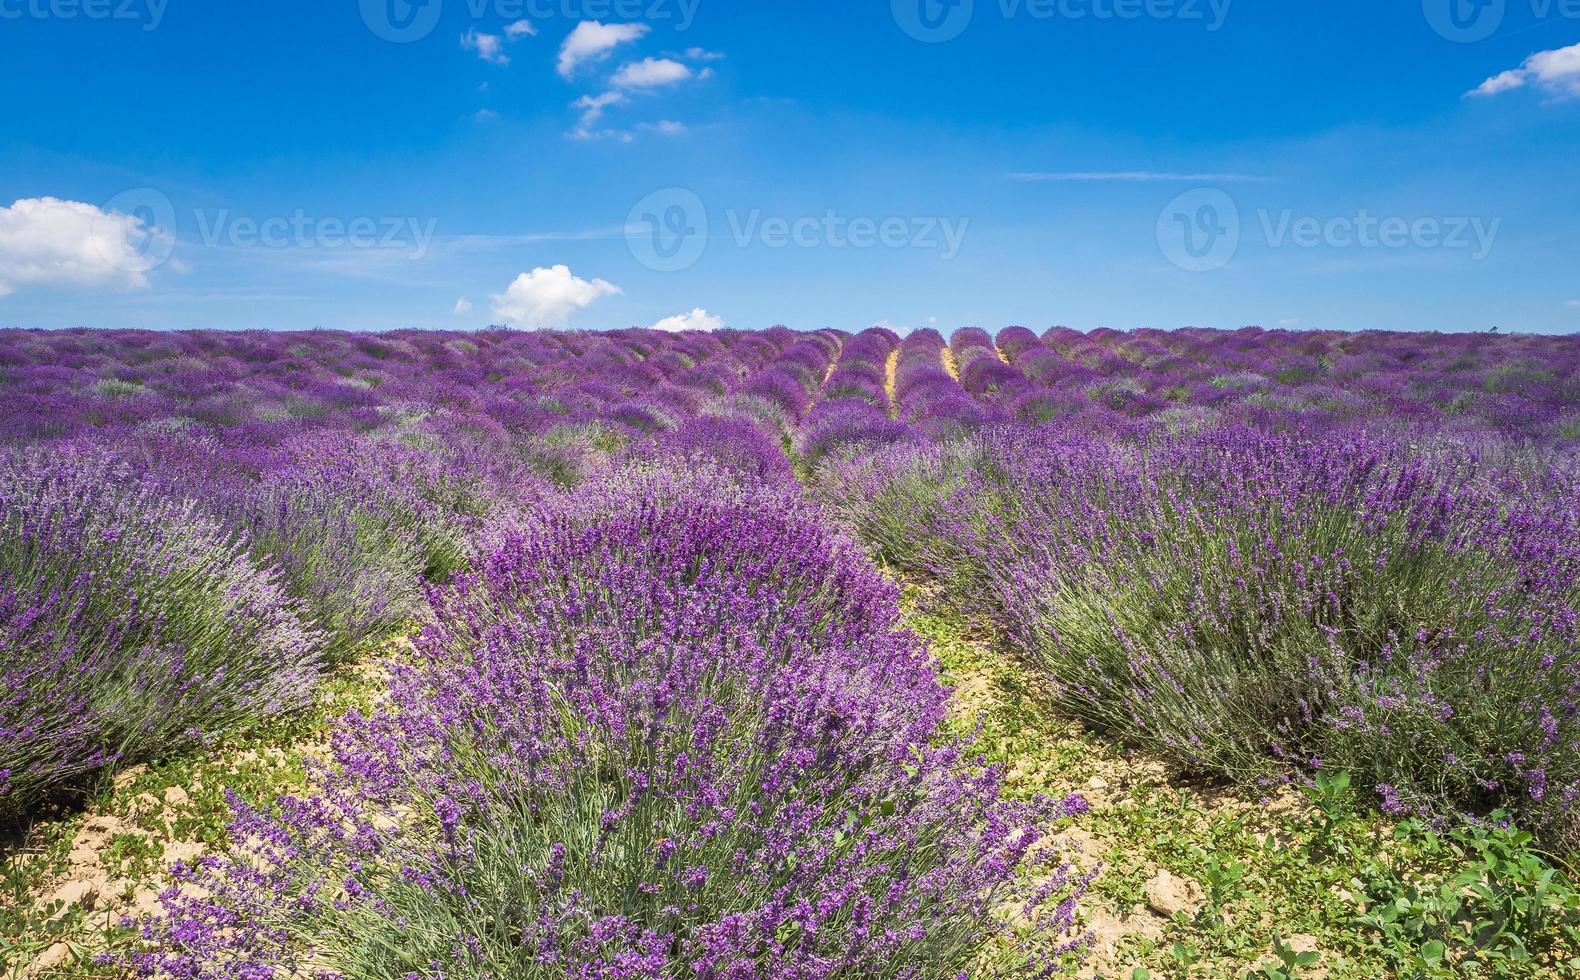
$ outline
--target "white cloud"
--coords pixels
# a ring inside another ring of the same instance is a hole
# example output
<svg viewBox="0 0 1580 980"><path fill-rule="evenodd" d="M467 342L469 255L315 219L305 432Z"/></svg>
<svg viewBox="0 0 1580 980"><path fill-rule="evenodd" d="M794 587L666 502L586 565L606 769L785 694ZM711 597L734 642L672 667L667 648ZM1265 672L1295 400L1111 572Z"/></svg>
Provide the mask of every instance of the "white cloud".
<svg viewBox="0 0 1580 980"><path fill-rule="evenodd" d="M907 326L894 323L885 319L881 319L871 324L872 328L887 329L893 331L896 335L905 336L912 332L914 328Z"/></svg>
<svg viewBox="0 0 1580 980"><path fill-rule="evenodd" d="M501 294L492 294L494 316L511 325L538 329L564 326L572 313L587 307L603 296L622 293L619 288L602 279L585 280L574 275L566 265L558 264L548 268L536 268L529 273L523 273Z"/></svg>
<svg viewBox="0 0 1580 980"><path fill-rule="evenodd" d="M582 110L583 114L580 121L580 126L585 128L600 121L605 110L611 106L624 104L627 100L623 94L610 91L597 96L583 96L572 103L573 107Z"/></svg>
<svg viewBox="0 0 1580 980"><path fill-rule="evenodd" d="M46 197L18 200L8 207L0 206L0 296L12 293L20 286L66 286L90 288L147 288L147 274L167 256L175 241L171 232L138 216L104 211L91 204Z"/></svg>
<svg viewBox="0 0 1580 980"><path fill-rule="evenodd" d="M680 62L669 59L648 58L638 61L625 63L614 75L611 84L617 88L651 89L675 84L693 78L694 72L690 67Z"/></svg>
<svg viewBox="0 0 1580 980"><path fill-rule="evenodd" d="M459 316L466 316L472 313L474 308L472 303L467 298L463 297L456 302L452 315Z"/></svg>
<svg viewBox="0 0 1580 980"><path fill-rule="evenodd" d="M721 60L726 56L722 53L710 51L700 47L691 47L686 50L685 55L686 57L696 61L710 61Z"/></svg>
<svg viewBox="0 0 1580 980"><path fill-rule="evenodd" d="M505 34L508 39L515 40L525 36L534 36L538 34L536 27L528 20L519 20L508 25L505 29Z"/></svg>
<svg viewBox="0 0 1580 980"><path fill-rule="evenodd" d="M1297 325L1301 322L1299 318L1286 318L1278 321L1278 326L1292 326Z"/></svg>
<svg viewBox="0 0 1580 980"><path fill-rule="evenodd" d="M594 129L601 120L607 107L624 104L627 100L626 96L618 92L611 91L595 96L584 96L571 103L572 107L582 111L576 126L570 134L572 138L583 140L620 136L628 140L630 136L610 130L598 130Z"/></svg>
<svg viewBox="0 0 1580 980"><path fill-rule="evenodd" d="M508 65L510 60L503 50L503 40L499 35L480 33L473 29L461 37L461 44L463 49L475 51L483 61L501 66Z"/></svg>
<svg viewBox="0 0 1580 980"><path fill-rule="evenodd" d="M1530 56L1519 68L1502 72L1489 78L1467 96L1492 96L1532 85L1555 99L1580 98L1580 43L1568 47L1539 52Z"/></svg>
<svg viewBox="0 0 1580 980"><path fill-rule="evenodd" d="M618 45L636 40L647 34L651 28L644 24L604 24L597 21L582 21L566 38L562 44L558 58L557 71L563 78L569 78L580 63L604 59Z"/></svg>
<svg viewBox="0 0 1580 980"><path fill-rule="evenodd" d="M722 318L708 314L706 310L699 307L686 314L681 314L664 318L653 325L652 329L668 332L697 331L711 332L723 329L724 325Z"/></svg>
<svg viewBox="0 0 1580 980"><path fill-rule="evenodd" d="M496 120L498 116L497 112L487 108L480 108L471 117L474 122L484 123Z"/></svg>
<svg viewBox="0 0 1580 980"><path fill-rule="evenodd" d="M1017 172L1009 174L1011 180L1023 182L1193 182L1210 183L1269 182L1273 178L1261 176L1233 173L1203 173L1136 171L1118 172Z"/></svg>
<svg viewBox="0 0 1580 980"><path fill-rule="evenodd" d="M1567 306L1573 308L1580 308L1580 299L1573 299L1567 302Z"/></svg>
<svg viewBox="0 0 1580 980"><path fill-rule="evenodd" d="M644 132L648 132L663 136L683 136L690 132L689 128L683 123L671 120L660 120L656 122L638 124L637 129Z"/></svg>

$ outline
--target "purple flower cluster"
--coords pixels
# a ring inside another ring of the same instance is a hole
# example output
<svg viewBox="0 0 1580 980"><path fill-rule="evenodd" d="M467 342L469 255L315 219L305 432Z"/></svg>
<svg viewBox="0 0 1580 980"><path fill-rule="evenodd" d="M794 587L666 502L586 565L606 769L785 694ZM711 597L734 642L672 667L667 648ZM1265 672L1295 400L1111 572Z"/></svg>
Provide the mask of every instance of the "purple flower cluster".
<svg viewBox="0 0 1580 980"><path fill-rule="evenodd" d="M544 972L577 977L923 977L969 965L1012 893L1012 881L1051 820L1082 810L1080 799L1015 804L999 800L997 776L939 737L946 698L922 643L896 628L895 590L789 486L751 492L702 468L683 475L638 469L543 503L472 572L435 598L436 620L418 636L416 662L397 667L387 707L372 717L348 717L314 797L284 799L267 813L238 806L233 854L181 872L186 884L164 896L165 915L144 925L147 950L131 962L145 975L191 978L281 975L498 977ZM1061 901L1021 959L1028 975L1052 973L1070 941L1073 901ZM1041 896L1078 895L1086 882L1055 864Z"/></svg>

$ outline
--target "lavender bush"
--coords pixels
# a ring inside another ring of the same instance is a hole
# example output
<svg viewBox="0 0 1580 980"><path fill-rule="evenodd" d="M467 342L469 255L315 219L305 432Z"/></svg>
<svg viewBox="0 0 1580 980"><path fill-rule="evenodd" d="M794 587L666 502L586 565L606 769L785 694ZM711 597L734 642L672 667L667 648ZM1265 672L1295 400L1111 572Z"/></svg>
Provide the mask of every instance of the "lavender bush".
<svg viewBox="0 0 1580 980"><path fill-rule="evenodd" d="M1067 706L1111 730L1203 769L1266 782L1319 767L1359 772L1386 808L1480 812L1508 806L1536 823L1571 819L1580 789L1580 658L1577 653L1580 512L1573 467L1524 459L1490 461L1446 443L1424 450L1353 433L1339 438L1275 436L1234 428L1129 448L1084 436L1001 429L954 450L906 451L877 464L851 464L839 500L889 558L942 578L954 595L985 603ZM924 529L904 528L891 514L920 515Z"/></svg>
<svg viewBox="0 0 1580 980"><path fill-rule="evenodd" d="M320 654L318 634L305 627L272 572L255 566L242 543L188 502L177 501L107 453L77 447L49 453L25 452L0 463L0 820L13 818L45 796L157 752L168 752L244 719L291 709L305 702L312 690Z"/></svg>
<svg viewBox="0 0 1580 980"><path fill-rule="evenodd" d="M895 593L801 501L783 491L745 492L700 472L681 478L638 473L554 502L437 602L438 622L419 637L417 662L397 670L385 712L348 719L316 797L284 800L268 814L239 807L232 855L183 872L189 888L165 896L166 914L144 928L150 948L134 962L146 976L228 977L310 972L322 977L563 975L589 977L932 977L971 968L1013 894L1012 882L1049 820L1081 808L1081 802L1013 804L998 799L998 778L937 737L946 699L920 642L895 628ZM1040 948L1013 950L1016 976L1055 973L1080 944L1063 938L1082 882L1055 865L1030 901L1072 893L1043 914Z"/></svg>

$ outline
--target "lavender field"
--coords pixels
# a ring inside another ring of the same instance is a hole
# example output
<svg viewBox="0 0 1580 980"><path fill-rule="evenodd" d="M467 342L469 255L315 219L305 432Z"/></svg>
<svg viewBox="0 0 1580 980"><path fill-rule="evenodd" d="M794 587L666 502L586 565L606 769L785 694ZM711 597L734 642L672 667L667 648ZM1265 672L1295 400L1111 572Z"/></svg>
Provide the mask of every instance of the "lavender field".
<svg viewBox="0 0 1580 980"><path fill-rule="evenodd" d="M514 978L1397 977L1580 977L1580 336L1177 330L790 331L754 332L0 332L0 966L6 976L269 980L510 980Z"/></svg>

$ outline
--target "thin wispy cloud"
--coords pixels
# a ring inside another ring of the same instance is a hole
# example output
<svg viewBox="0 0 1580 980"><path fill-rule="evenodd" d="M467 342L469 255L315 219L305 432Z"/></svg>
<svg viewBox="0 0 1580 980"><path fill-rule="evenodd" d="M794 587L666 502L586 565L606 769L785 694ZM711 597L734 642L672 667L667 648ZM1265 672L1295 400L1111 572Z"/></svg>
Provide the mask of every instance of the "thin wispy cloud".
<svg viewBox="0 0 1580 980"><path fill-rule="evenodd" d="M626 234L625 226L610 226L601 228L567 231L532 232L508 235L471 235L441 236L435 240L435 247L451 252L472 252L498 250L543 243L622 239Z"/></svg>
<svg viewBox="0 0 1580 980"><path fill-rule="evenodd" d="M1011 180L1023 182L1132 182L1259 183L1272 182L1275 178L1267 176L1236 173L1204 173L1161 171L1070 171L1066 172L1014 172L1008 175Z"/></svg>

